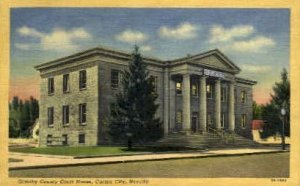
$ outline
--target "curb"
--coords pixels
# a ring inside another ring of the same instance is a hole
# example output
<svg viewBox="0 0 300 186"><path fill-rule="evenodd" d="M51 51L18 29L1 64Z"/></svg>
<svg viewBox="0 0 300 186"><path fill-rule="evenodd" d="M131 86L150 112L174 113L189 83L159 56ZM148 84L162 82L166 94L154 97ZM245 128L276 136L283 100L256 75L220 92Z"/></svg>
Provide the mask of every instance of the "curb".
<svg viewBox="0 0 300 186"><path fill-rule="evenodd" d="M290 152L288 150L282 151L283 150L279 150L277 151L257 152L242 153L232 154L220 153L222 154L200 154L196 156L178 157L155 158L151 159L130 160L117 160L106 162L91 162L73 163L61 164L43 165L39 165L14 167L10 167L9 170L16 170L35 169L49 168L62 167L72 167L76 166L93 165L103 165L108 164L127 163L137 162L156 161L172 160L183 159L188 159L205 158L220 157L239 156L254 155L263 154L282 153Z"/></svg>

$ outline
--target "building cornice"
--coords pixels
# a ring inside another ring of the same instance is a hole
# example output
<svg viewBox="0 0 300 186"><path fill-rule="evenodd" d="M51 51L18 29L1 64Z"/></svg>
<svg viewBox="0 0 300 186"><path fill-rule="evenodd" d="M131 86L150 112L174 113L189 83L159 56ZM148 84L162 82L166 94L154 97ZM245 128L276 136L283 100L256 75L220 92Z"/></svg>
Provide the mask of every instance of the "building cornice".
<svg viewBox="0 0 300 186"><path fill-rule="evenodd" d="M257 84L257 81L255 81L243 78L237 77L235 77L235 80L236 82L246 84L253 85Z"/></svg>

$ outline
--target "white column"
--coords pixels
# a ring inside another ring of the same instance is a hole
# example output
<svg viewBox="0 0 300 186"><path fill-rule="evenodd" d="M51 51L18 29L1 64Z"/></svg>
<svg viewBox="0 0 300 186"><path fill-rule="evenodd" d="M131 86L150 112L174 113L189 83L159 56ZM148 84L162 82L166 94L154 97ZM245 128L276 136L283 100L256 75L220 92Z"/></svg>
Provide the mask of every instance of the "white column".
<svg viewBox="0 0 300 186"><path fill-rule="evenodd" d="M206 83L206 76L201 76L199 80L199 113L199 122L200 130L201 132L206 131L207 117L207 100Z"/></svg>
<svg viewBox="0 0 300 186"><path fill-rule="evenodd" d="M190 103L190 75L188 74L184 74L183 77L183 110L183 130L187 131L190 130L191 120Z"/></svg>
<svg viewBox="0 0 300 186"><path fill-rule="evenodd" d="M169 77L169 72L168 68L165 68L164 75L164 134L167 135L169 130L169 98L170 100L169 91L170 80Z"/></svg>
<svg viewBox="0 0 300 186"><path fill-rule="evenodd" d="M228 115L229 129L231 131L234 131L235 127L235 113L234 109L235 111L234 104L234 84L235 83L231 82L229 84L229 91L228 93L229 95Z"/></svg>
<svg viewBox="0 0 300 186"><path fill-rule="evenodd" d="M221 83L220 79L217 79L215 82L215 95L214 99L216 100L214 100L215 106L215 125L216 129L221 129Z"/></svg>
<svg viewBox="0 0 300 186"><path fill-rule="evenodd" d="M174 129L175 125L175 110L176 106L175 99L175 81L172 80L171 76L170 74L169 89L169 97L170 95L169 102L169 116L170 122L169 120L170 124L169 122L170 125L169 126L171 130Z"/></svg>

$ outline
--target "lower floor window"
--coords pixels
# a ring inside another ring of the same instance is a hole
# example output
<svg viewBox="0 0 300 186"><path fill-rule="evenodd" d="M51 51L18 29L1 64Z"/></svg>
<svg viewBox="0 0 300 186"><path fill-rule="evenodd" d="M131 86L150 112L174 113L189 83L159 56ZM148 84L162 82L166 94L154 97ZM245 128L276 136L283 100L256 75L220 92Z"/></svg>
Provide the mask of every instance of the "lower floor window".
<svg viewBox="0 0 300 186"><path fill-rule="evenodd" d="M62 134L62 145L68 145L68 135L64 134L63 136Z"/></svg>
<svg viewBox="0 0 300 186"><path fill-rule="evenodd" d="M242 114L241 119L241 124L242 128L245 128L246 126L246 114Z"/></svg>
<svg viewBox="0 0 300 186"><path fill-rule="evenodd" d="M225 113L222 113L221 118L221 127L224 128L225 126Z"/></svg>
<svg viewBox="0 0 300 186"><path fill-rule="evenodd" d="M47 145L51 145L52 143L52 135L47 135Z"/></svg>
<svg viewBox="0 0 300 186"><path fill-rule="evenodd" d="M85 142L85 134L79 134L79 144L84 144Z"/></svg>

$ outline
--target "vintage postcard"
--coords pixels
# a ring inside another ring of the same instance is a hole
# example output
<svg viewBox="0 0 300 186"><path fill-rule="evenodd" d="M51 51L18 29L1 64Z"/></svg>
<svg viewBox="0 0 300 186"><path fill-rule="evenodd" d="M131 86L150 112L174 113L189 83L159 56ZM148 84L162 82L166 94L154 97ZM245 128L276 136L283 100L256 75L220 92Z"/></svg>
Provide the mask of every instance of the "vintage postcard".
<svg viewBox="0 0 300 186"><path fill-rule="evenodd" d="M300 4L297 0L264 2L258 1L192 1L184 2L96 1L81 2L61 1L7 1L1 2L1 58L0 62L1 110L1 154L0 185L163 185L299 185L299 131L297 127L299 120L299 95L298 91L299 67Z"/></svg>

